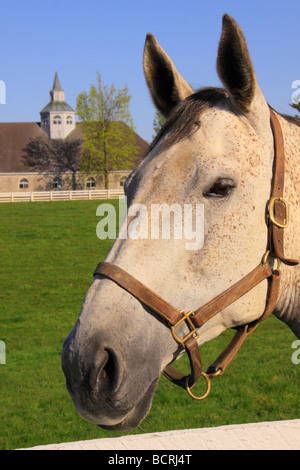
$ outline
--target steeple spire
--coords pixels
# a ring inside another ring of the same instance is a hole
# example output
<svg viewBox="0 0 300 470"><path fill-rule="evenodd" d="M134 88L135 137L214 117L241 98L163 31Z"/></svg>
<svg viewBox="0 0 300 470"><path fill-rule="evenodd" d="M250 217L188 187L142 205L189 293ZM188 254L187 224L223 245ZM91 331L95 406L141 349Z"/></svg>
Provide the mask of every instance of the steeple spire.
<svg viewBox="0 0 300 470"><path fill-rule="evenodd" d="M50 91L63 91L59 80L57 72L55 72L55 74L52 90Z"/></svg>
<svg viewBox="0 0 300 470"><path fill-rule="evenodd" d="M64 102L65 100L65 93L61 86L58 76L57 72L55 72L55 75L52 89L50 91L50 95L51 101L58 102Z"/></svg>

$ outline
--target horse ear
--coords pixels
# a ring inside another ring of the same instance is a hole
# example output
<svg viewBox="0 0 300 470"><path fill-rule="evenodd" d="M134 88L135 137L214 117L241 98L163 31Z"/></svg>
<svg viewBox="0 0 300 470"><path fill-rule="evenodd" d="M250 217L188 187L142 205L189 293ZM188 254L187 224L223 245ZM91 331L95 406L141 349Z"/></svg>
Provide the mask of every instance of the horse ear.
<svg viewBox="0 0 300 470"><path fill-rule="evenodd" d="M247 115L250 119L252 114L257 115L256 108L261 107L263 102L266 105L263 95L257 83L256 77L244 35L241 29L234 19L227 14L223 16L223 24L221 37L219 45L217 63L217 70L219 77L226 89L230 97L235 108L240 112Z"/></svg>
<svg viewBox="0 0 300 470"><path fill-rule="evenodd" d="M178 72L170 58L158 43L153 34L147 34L145 43L143 64L145 77L153 100L155 105L162 114L166 117L177 103L193 93L192 89Z"/></svg>

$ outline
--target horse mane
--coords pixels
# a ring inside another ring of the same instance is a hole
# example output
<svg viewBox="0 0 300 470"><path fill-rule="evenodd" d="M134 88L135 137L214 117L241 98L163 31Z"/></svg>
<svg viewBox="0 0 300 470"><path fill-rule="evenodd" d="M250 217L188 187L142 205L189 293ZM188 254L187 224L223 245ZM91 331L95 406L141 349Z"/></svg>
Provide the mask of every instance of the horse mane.
<svg viewBox="0 0 300 470"><path fill-rule="evenodd" d="M292 116L285 114L279 113L280 115L281 116L286 120L291 123L298 126L299 128L300 126L300 118L299 118L296 116Z"/></svg>
<svg viewBox="0 0 300 470"><path fill-rule="evenodd" d="M165 150L180 141L189 136L198 129L201 124L199 120L200 114L206 110L215 106L222 106L228 98L227 92L223 88L211 87L202 88L178 103L176 107L172 110L164 124L150 145L147 153L153 149L160 141L161 143L160 151ZM286 114L277 113L289 122L300 127L300 119Z"/></svg>

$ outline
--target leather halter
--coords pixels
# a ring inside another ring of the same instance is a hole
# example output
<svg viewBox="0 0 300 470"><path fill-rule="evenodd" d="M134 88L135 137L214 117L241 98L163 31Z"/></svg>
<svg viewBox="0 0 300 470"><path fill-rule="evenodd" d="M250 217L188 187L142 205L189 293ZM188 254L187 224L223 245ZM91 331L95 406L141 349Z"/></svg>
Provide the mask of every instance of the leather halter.
<svg viewBox="0 0 300 470"><path fill-rule="evenodd" d="M259 324L272 313L278 300L281 274L281 263L292 266L298 264L297 260L284 258L284 230L288 225L289 220L288 205L283 198L284 182L284 148L282 131L277 117L270 107L270 119L274 142L274 165L270 199L268 203L267 213L268 233L267 249L259 265L252 271L232 286L196 310L186 313L182 310L180 311L121 268L111 263L101 261L94 272L94 276L99 275L109 278L136 298L165 320L170 328L175 341L185 349L190 361L191 371L190 375L184 375L169 365L161 372L170 380L188 391L190 396L197 400L201 400L207 396L210 390L212 378L223 373L234 357L249 334L255 330ZM197 342L198 334L197 329L218 313L241 297L265 279L269 281L265 309L259 319L250 323L236 328L236 333L228 345L205 373L203 372L200 354ZM201 376L205 377L207 384L206 392L200 397L195 396L191 390ZM176 332L176 327L185 321L189 328L189 333L183 338L179 338ZM276 264L276 268L270 267Z"/></svg>

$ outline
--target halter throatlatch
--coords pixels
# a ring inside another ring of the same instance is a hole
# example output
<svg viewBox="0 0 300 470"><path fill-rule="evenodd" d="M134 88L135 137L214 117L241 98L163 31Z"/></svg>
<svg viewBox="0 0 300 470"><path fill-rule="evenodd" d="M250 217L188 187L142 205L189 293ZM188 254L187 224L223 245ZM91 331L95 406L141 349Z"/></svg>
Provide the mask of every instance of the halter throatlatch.
<svg viewBox="0 0 300 470"><path fill-rule="evenodd" d="M192 398L199 400L206 398L210 391L212 378L222 374L235 356L249 334L253 332L261 322L267 318L273 311L278 300L281 274L281 262L290 266L298 264L297 260L284 258L284 231L289 223L289 212L287 202L283 199L284 179L284 151L282 131L278 120L274 112L270 108L270 118L274 141L274 167L271 194L267 210L268 235L267 248L259 265L238 282L196 310L187 312L177 309L161 297L128 273L114 264L106 262L99 262L93 276L99 275L109 278L140 301L165 320L170 328L174 339L186 352L190 360L191 371L190 375L184 375L169 364L162 372L170 381L185 389ZM199 328L218 313L248 292L265 279L269 281L265 308L263 313L259 319L248 324L238 327L235 334L230 342L206 372L203 372L201 358L197 341ZM206 380L206 392L199 397L193 394L192 389L202 375ZM183 323L187 324L189 331L184 338L179 338L176 328ZM268 261L272 257L272 264Z"/></svg>

